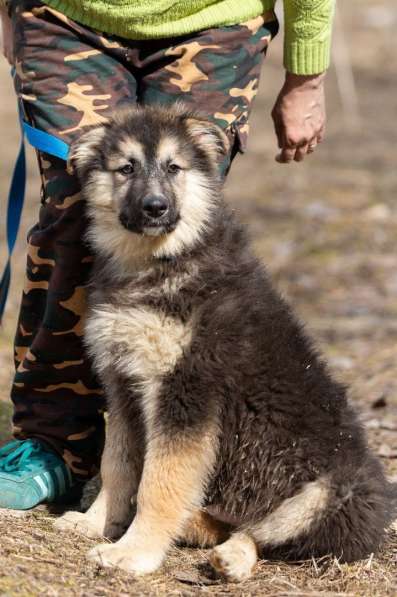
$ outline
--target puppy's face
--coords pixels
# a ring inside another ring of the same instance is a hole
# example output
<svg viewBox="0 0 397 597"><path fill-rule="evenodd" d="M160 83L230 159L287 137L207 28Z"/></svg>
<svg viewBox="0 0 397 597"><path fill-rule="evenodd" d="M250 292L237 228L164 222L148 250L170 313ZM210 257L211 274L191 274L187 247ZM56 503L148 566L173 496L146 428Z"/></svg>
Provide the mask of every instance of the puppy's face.
<svg viewBox="0 0 397 597"><path fill-rule="evenodd" d="M219 164L228 151L227 138L221 129L213 124L174 109L154 108L136 108L118 114L111 123L92 129L73 145L70 152L69 163L79 176L88 205L88 212L95 225L100 226L104 221L123 236L127 234L144 237L158 237L157 249L162 242L171 245L170 239L178 240L178 252L184 245L190 245L197 239L208 224L220 189Z"/></svg>

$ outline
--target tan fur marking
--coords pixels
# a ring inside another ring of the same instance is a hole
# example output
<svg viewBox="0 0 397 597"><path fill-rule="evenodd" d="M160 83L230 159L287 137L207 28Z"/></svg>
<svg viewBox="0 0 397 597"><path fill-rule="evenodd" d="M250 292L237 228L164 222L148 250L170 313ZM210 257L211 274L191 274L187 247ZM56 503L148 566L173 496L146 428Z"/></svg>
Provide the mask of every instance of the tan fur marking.
<svg viewBox="0 0 397 597"><path fill-rule="evenodd" d="M106 171L96 171L93 177L86 182L86 189L88 190L89 200L88 207L93 220L100 223L100 219L104 213L108 216L111 212L113 201L113 185L112 174ZM86 155L89 160L91 154L92 148L89 147L87 142L87 153L83 153L83 161ZM77 160L80 161L81 157L79 153L80 148L78 147L76 151ZM98 208L102 210L98 215ZM114 217L117 214L113 213ZM115 219L114 226L116 223Z"/></svg>
<svg viewBox="0 0 397 597"><path fill-rule="evenodd" d="M145 160L145 155L144 150L142 144L133 138L129 137L126 137L119 142L119 149L123 156L130 158L134 158L142 162L146 161Z"/></svg>
<svg viewBox="0 0 397 597"><path fill-rule="evenodd" d="M101 370L108 366L120 368L124 373L128 373L133 378L137 377L145 384L144 395L148 385L156 383L159 377L172 370L185 349L190 343L192 331L192 324L184 324L175 318L169 317L162 313L143 307L120 310L113 308L94 309L87 323L86 330L87 343L92 347L97 366ZM109 352L109 346L114 346L118 356L116 364L113 357Z"/></svg>
<svg viewBox="0 0 397 597"><path fill-rule="evenodd" d="M131 502L136 500L139 479L141 451L135 444L136 433L115 415L109 418L104 451L101 464L102 487L96 499L85 514L77 512L68 512L55 522L55 527L63 531L78 533L90 537L113 536L119 537L123 528L129 524L131 519ZM78 436L69 436L68 439L78 439Z"/></svg>
<svg viewBox="0 0 397 597"><path fill-rule="evenodd" d="M185 171L182 176L180 183L181 187L180 192L181 196L190 198L188 202L183 202L180 206L180 220L175 230L169 234L157 236L147 236L133 233L125 229L121 224L118 217L117 207L114 203L113 189L111 175L105 172L96 172L87 186L89 199L88 204L88 213L92 221L88 234L88 240L95 250L113 260L115 271L122 273L124 269L128 270L135 269L150 261L151 257L176 256L199 240L210 219L213 206L211 191L207 186L206 176L194 171ZM80 151L77 147L76 154Z"/></svg>
<svg viewBox="0 0 397 597"><path fill-rule="evenodd" d="M225 154L228 150L230 145L229 140L222 128L218 126L205 121L198 120L197 118L190 118L186 120L190 133L213 160L218 161L220 153Z"/></svg>
<svg viewBox="0 0 397 597"><path fill-rule="evenodd" d="M162 163L166 163L167 161L172 160L176 158L178 154L178 143L176 139L167 135L160 139L157 149L157 156L158 160Z"/></svg>
<svg viewBox="0 0 397 597"><path fill-rule="evenodd" d="M94 147L101 142L106 130L102 127L98 127L83 134L76 144L73 144L68 155L67 168L68 173L72 174L74 169L73 166L75 160L78 163L80 167L82 166L91 159Z"/></svg>
<svg viewBox="0 0 397 597"><path fill-rule="evenodd" d="M83 513L75 511L69 511L54 521L54 527L58 530L66 532L79 534L91 538L103 537L106 518L106 493L102 488L96 499L87 512Z"/></svg>
<svg viewBox="0 0 397 597"><path fill-rule="evenodd" d="M199 507L203 497L205 482L214 464L217 441L217 434L214 428L205 434L189 440L177 441L167 440L160 435L155 435L149 440L141 482L139 486L137 502L137 513L132 524L125 535L114 545L99 545L90 552L90 558L103 566L116 567L137 574L151 573L160 566L172 542L183 533L184 526L194 510Z"/></svg>
<svg viewBox="0 0 397 597"><path fill-rule="evenodd" d="M278 508L266 517L264 521L260 523L250 530L250 532L258 543L265 545L279 545L292 539L309 530L313 520L319 519L328 502L329 490L328 481L324 478L306 484L301 491L292 497L284 500Z"/></svg>
<svg viewBox="0 0 397 597"><path fill-rule="evenodd" d="M192 246L198 241L205 230L210 219L213 208L212 197L210 191L207 187L205 177L198 172L190 171L186 171L184 181L184 197L189 197L189 201L183 202L180 208L180 220L175 230L164 238L162 242L154 252L155 257L172 256L178 256L183 250Z"/></svg>
<svg viewBox="0 0 397 597"><path fill-rule="evenodd" d="M175 276L171 277L167 277L164 281L161 287L161 291L171 296L178 293L189 281L192 277L192 276L196 275L198 270L197 266L192 266L191 271L185 272Z"/></svg>
<svg viewBox="0 0 397 597"><path fill-rule="evenodd" d="M198 510L189 518L182 535L182 540L186 545L204 548L212 547L227 540L230 536L231 526L227 524L217 520L207 512L203 510Z"/></svg>
<svg viewBox="0 0 397 597"><path fill-rule="evenodd" d="M127 231L121 224L116 211L112 206L112 197L106 193L105 189L101 194L90 193L90 197L95 197L95 200L91 201L88 207L88 211L93 221L87 236L91 244L98 253L105 255L113 261L115 271L121 274L124 270L131 271L150 261L153 254L164 241L164 237L147 237ZM101 179L106 179L107 175L102 175Z"/></svg>
<svg viewBox="0 0 397 597"><path fill-rule="evenodd" d="M107 367L115 367L126 373L135 380L135 388L140 390L145 417L148 424L155 414L158 391L161 385L161 377L172 370L176 363L190 343L192 332L192 322L186 325L176 319L146 308L126 309L122 311L108 307L107 309L95 309L87 322L86 331L86 340L88 345L94 347L92 351L96 365L100 371ZM118 356L116 361L108 349L112 346Z"/></svg>

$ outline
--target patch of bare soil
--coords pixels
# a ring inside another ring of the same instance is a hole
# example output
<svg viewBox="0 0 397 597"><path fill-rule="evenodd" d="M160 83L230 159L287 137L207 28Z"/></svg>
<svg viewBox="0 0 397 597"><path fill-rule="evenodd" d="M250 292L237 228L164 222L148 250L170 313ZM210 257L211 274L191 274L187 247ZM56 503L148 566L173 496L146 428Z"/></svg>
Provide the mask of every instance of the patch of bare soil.
<svg viewBox="0 0 397 597"><path fill-rule="evenodd" d="M281 35L274 43L265 66L255 110L248 154L237 160L227 183L227 197L242 219L247 223L258 255L264 260L277 285L301 316L323 352L336 376L351 387L350 396L361 412L372 446L380 454L390 475L397 476L397 275L395 251L397 234L397 178L396 79L395 70L397 9L393 0L353 0L338 4L356 78L360 124L354 131L350 126L352 114L343 112L334 68L328 76L328 128L326 142L305 163L280 166L273 161L276 148L269 113L281 81ZM261 562L251 580L240 585L226 585L209 577L205 551L174 549L160 573L144 579L135 579L120 572L104 571L85 561L85 554L94 542L61 534L52 529L50 513L40 508L23 518L4 513L0 514L0 595L14 596L64 595L89 596L122 595L226 595L323 596L340 595L378 597L397 595L397 535L392 530L381 554L352 565L339 565L336 560L293 564ZM0 333L0 434L4 440L8 432L8 399L12 368L11 344L23 279L25 230L35 222L39 199L34 157L30 156L28 197L19 244L15 253L13 287L3 328ZM18 143L13 98L4 61L0 66L2 97L0 108L2 139L0 150L1 197L4 197ZM4 219L5 203L2 198L0 222ZM1 242L0 263L6 253Z"/></svg>

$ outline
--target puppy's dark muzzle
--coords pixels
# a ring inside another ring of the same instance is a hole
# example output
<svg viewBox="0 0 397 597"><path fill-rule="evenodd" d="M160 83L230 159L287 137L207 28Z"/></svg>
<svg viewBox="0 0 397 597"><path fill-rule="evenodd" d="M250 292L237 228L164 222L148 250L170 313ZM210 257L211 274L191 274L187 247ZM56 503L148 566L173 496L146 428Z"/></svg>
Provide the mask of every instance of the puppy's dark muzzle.
<svg viewBox="0 0 397 597"><path fill-rule="evenodd" d="M169 204L167 200L164 196L158 195L152 195L144 198L142 204L142 210L144 218L154 223L164 217L167 213L169 209Z"/></svg>
<svg viewBox="0 0 397 597"><path fill-rule="evenodd" d="M123 227L128 230L136 232L136 222L131 219L127 213L123 212L119 214L119 220Z"/></svg>
<svg viewBox="0 0 397 597"><path fill-rule="evenodd" d="M174 230L179 220L179 214L164 195L147 195L135 207L131 206L124 207L119 214L119 220L123 227L131 232L139 234L143 233L156 235L160 233L169 233Z"/></svg>

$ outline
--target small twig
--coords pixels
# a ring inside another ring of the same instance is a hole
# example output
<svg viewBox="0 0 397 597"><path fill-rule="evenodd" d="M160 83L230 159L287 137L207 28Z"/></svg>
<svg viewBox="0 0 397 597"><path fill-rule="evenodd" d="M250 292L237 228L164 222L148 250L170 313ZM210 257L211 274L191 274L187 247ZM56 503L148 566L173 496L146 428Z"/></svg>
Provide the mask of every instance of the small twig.
<svg viewBox="0 0 397 597"><path fill-rule="evenodd" d="M371 570L372 566L373 559L374 557L374 553L371 553L366 564L365 563L364 569L369 570Z"/></svg>
<svg viewBox="0 0 397 597"><path fill-rule="evenodd" d="M317 564L316 560L313 556L312 559L312 565L314 569L315 573L315 574L318 578L320 572L318 567Z"/></svg>
<svg viewBox="0 0 397 597"><path fill-rule="evenodd" d="M47 559L38 557L34 557L26 556L19 554L13 554L13 557L37 563L45 563L54 565L59 566L59 562L57 561Z"/></svg>

